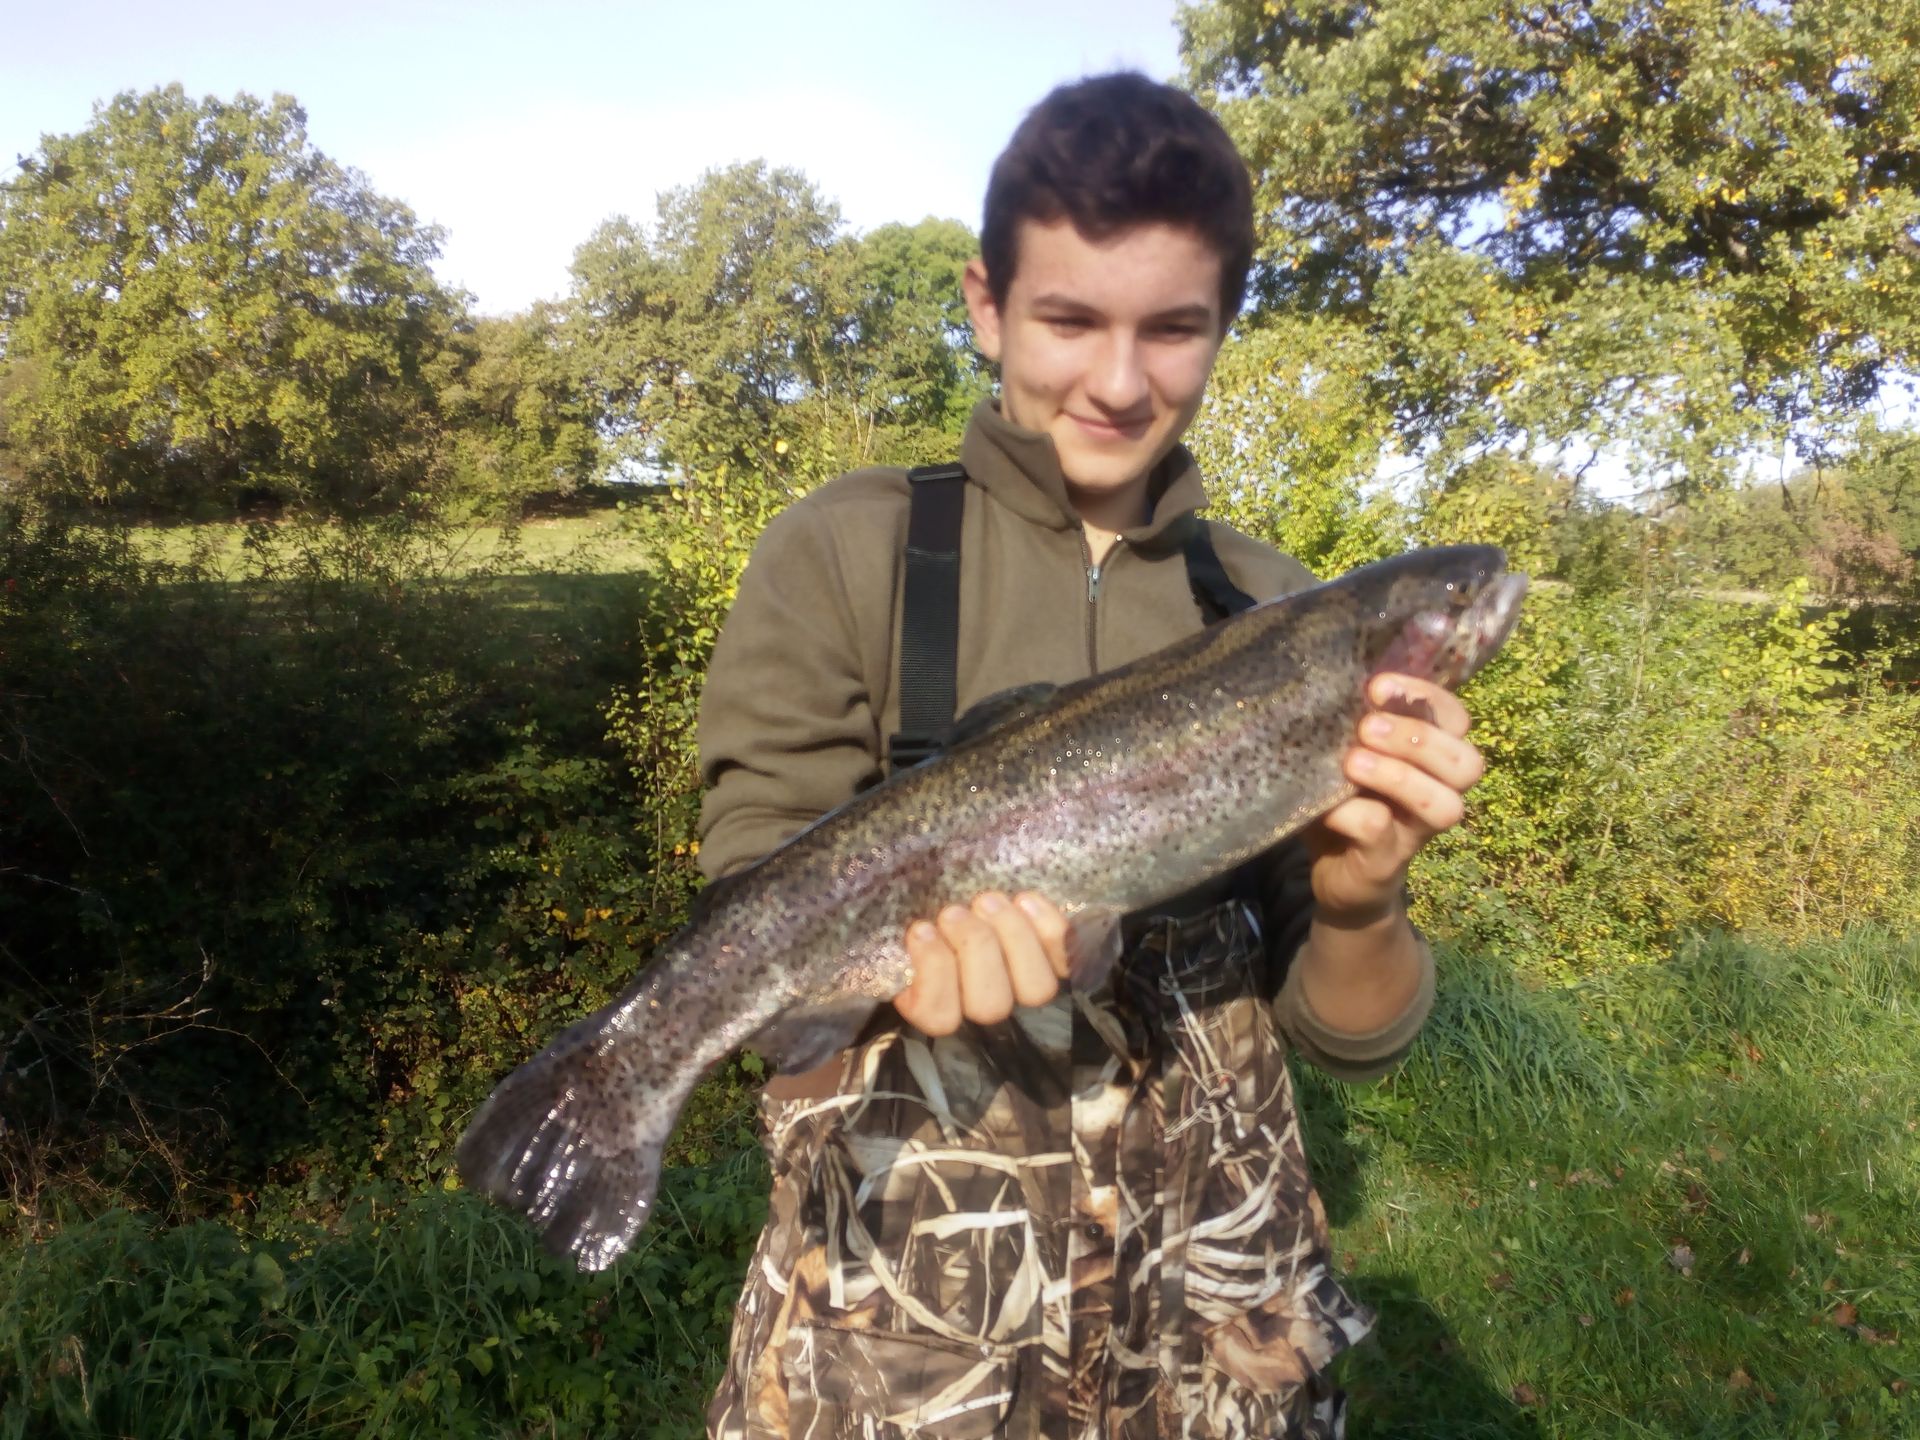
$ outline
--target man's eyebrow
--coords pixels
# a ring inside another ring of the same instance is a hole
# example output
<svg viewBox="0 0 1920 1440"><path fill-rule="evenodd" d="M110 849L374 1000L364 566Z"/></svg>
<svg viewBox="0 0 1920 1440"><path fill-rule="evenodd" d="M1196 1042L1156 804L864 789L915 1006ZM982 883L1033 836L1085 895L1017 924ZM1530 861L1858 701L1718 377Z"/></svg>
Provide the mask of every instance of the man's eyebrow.
<svg viewBox="0 0 1920 1440"><path fill-rule="evenodd" d="M1214 318L1214 311L1212 307L1202 303L1194 303L1161 312L1149 318L1161 322L1189 322L1210 323Z"/></svg>
<svg viewBox="0 0 1920 1440"><path fill-rule="evenodd" d="M1149 321L1158 323L1183 322L1210 323L1215 316L1211 306L1198 302L1176 307L1147 317ZM1058 292L1046 292L1034 298L1032 305L1036 308L1062 309L1086 313L1097 313L1097 308L1070 295Z"/></svg>

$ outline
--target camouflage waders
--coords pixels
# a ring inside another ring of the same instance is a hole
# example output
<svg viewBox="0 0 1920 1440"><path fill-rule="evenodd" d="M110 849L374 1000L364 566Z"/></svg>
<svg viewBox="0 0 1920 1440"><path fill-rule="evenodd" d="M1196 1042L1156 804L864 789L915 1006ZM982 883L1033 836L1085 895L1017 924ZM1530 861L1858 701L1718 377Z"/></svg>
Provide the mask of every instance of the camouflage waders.
<svg viewBox="0 0 1920 1440"><path fill-rule="evenodd" d="M1374 1320L1332 1277L1325 1215L1308 1173L1282 1037L1269 1010L1274 984L1254 920L1239 902L1222 902L1189 919L1136 925L1115 978L1098 993L1020 1011L1004 1024L933 1041L898 1025L851 1052L836 1095L763 1103L774 1176L770 1212L734 1320L730 1360L707 1420L717 1440L891 1440L896 1437L1094 1440L1329 1440L1342 1434L1343 1399L1322 1375L1333 1356L1368 1333Z"/></svg>

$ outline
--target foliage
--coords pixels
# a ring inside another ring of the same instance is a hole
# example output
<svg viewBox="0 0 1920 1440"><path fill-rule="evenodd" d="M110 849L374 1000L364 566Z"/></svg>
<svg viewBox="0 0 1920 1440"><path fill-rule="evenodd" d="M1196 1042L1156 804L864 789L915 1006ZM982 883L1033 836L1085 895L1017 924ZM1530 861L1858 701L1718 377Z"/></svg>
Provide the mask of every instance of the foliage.
<svg viewBox="0 0 1920 1440"><path fill-rule="evenodd" d="M570 494L594 480L603 466L595 413L587 404L559 313L546 303L536 303L528 312L503 319L481 317L456 327L429 371L451 453L438 498L443 512L460 504L487 511L509 509L549 494Z"/></svg>
<svg viewBox="0 0 1920 1440"><path fill-rule="evenodd" d="M848 274L843 251L835 245L840 215L799 173L754 162L711 172L698 184L661 195L657 223L648 232L622 216L603 224L575 254L571 315L583 373L618 454L650 469L723 463L745 466L759 463L788 432L782 421L790 402L817 389L845 319Z"/></svg>
<svg viewBox="0 0 1920 1440"><path fill-rule="evenodd" d="M971 343L971 329L960 281L963 268L978 252L977 240L963 223L929 217L914 225L882 225L855 242L855 305L850 332L835 354L836 375L823 398L829 425L842 437L835 448L847 468L866 463L921 464L952 460L971 410L992 388Z"/></svg>
<svg viewBox="0 0 1920 1440"><path fill-rule="evenodd" d="M1650 552L1643 584L1598 594L1536 586L1520 629L1467 695L1490 772L1473 795L1473 824L1438 840L1418 862L1415 886L1423 922L1517 959L1534 974L1576 975L1663 951L1676 936L1713 924L1799 941L1869 920L1920 927L1920 697L1885 689L1892 655L1847 655L1835 642L1842 614L1809 615L1804 581L1768 609L1688 597L1658 571L1663 559Z"/></svg>
<svg viewBox="0 0 1920 1440"><path fill-rule="evenodd" d="M1374 374L1406 450L1442 466L1495 444L1615 446L1643 473L1686 489L1714 481L1757 443L1792 439L1803 455L1829 460L1844 449L1882 384L1914 370L1920 335L1920 125L1920 23L1904 0L1822 7L1755 0L1583 0L1551 5L1473 1L1207 0L1180 12L1188 79L1223 118L1253 166L1264 227L1258 295L1264 309L1345 321L1375 348Z"/></svg>
<svg viewBox="0 0 1920 1440"><path fill-rule="evenodd" d="M430 470L433 396L424 374L456 305L429 274L440 235L308 144L305 113L289 97L191 100L178 86L120 95L96 108L91 126L76 135L49 136L0 191L0 348L10 460L38 494L75 500L130 499L148 505L227 505L247 497L292 500L330 511L402 502Z"/></svg>
<svg viewBox="0 0 1920 1440"><path fill-rule="evenodd" d="M713 1166L669 1172L655 1223L616 1271L588 1277L542 1253L526 1223L464 1194L363 1189L332 1228L285 1221L266 1227L200 1222L168 1229L123 1210L71 1224L45 1240L13 1246L0 1294L0 1348L17 1383L0 1401L0 1436L337 1435L488 1437L502 1434L687 1436L715 1378L743 1262L764 1218L764 1164L744 1150Z"/></svg>
<svg viewBox="0 0 1920 1440"><path fill-rule="evenodd" d="M1692 547L1721 572L1749 585L1776 587L1798 578L1810 578L1821 593L1844 602L1910 604L1920 601L1920 433L1866 427L1859 445L1837 469L1809 468L1771 483L1748 485L1725 496L1702 496L1674 518Z"/></svg>
<svg viewBox="0 0 1920 1440"><path fill-rule="evenodd" d="M1185 438L1209 479L1212 516L1266 540L1328 578L1399 549L1391 497L1366 487L1388 437L1388 416L1371 407L1365 358L1339 329L1277 317L1231 334L1221 350L1202 410Z"/></svg>
<svg viewBox="0 0 1920 1440"><path fill-rule="evenodd" d="M581 380L619 457L646 472L690 473L723 464L737 475L778 467L788 447L831 448L834 467L950 456L966 409L982 383L966 352L958 270L974 249L970 235L954 221L883 227L862 240L844 235L838 211L799 173L754 162L711 172L695 185L663 194L656 224L647 230L622 216L603 225L575 254L569 341Z"/></svg>
<svg viewBox="0 0 1920 1440"><path fill-rule="evenodd" d="M596 707L624 671L638 602L630 579L435 578L455 557L416 521L392 517L352 526L257 527L251 583L208 585L142 562L117 538L41 520L6 533L0 625L0 821L9 868L0 872L0 1045L5 1047L0 1173L23 1204L57 1181L191 1215L236 1193L249 1205L283 1187L322 1211L359 1177L438 1182L467 1111L511 1063L625 983L680 912L651 866L646 824L616 753L601 742ZM737 1075L703 1097L705 1128L677 1157L745 1133Z"/></svg>

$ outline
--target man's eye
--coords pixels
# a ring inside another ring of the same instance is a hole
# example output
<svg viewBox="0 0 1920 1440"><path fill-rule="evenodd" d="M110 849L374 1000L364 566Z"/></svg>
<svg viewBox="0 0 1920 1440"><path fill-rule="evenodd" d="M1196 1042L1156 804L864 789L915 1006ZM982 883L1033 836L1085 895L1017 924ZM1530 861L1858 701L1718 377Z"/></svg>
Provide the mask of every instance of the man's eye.
<svg viewBox="0 0 1920 1440"><path fill-rule="evenodd" d="M1199 337L1202 333L1201 327L1187 322L1165 324L1155 328L1151 333L1161 338L1172 340L1184 340Z"/></svg>
<svg viewBox="0 0 1920 1440"><path fill-rule="evenodd" d="M1080 332L1088 328L1090 322L1084 316L1045 316L1045 323L1057 331L1066 332Z"/></svg>

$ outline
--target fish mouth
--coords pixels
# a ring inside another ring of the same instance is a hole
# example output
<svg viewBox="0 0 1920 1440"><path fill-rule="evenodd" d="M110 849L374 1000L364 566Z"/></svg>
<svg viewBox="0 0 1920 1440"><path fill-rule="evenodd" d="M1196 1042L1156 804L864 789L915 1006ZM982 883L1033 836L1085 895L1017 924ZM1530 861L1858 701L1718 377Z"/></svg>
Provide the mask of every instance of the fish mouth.
<svg viewBox="0 0 1920 1440"><path fill-rule="evenodd" d="M1506 572L1496 563L1465 580L1446 582L1447 598L1439 605L1414 610L1375 666L1377 671L1397 671L1424 677L1453 690L1475 674L1499 650L1515 626L1529 582L1525 574Z"/></svg>
<svg viewBox="0 0 1920 1440"><path fill-rule="evenodd" d="M1508 638L1517 622L1523 600L1529 588L1528 578L1524 573L1509 572L1490 581L1474 598L1460 618L1459 626L1471 655L1475 657L1490 657Z"/></svg>

